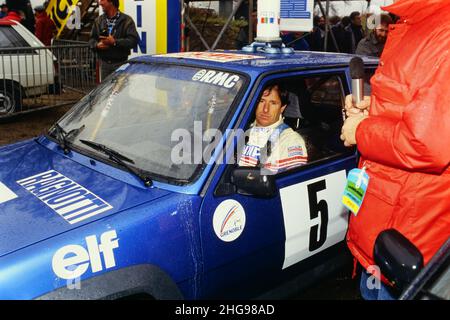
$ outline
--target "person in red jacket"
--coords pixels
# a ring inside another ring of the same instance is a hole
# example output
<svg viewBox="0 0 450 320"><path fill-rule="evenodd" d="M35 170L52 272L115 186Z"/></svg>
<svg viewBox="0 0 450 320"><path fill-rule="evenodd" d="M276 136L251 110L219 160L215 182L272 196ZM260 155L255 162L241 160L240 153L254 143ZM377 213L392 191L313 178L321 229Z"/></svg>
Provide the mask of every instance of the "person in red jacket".
<svg viewBox="0 0 450 320"><path fill-rule="evenodd" d="M426 264L450 235L450 148L448 144L450 137L450 83L447 78L450 73L450 25L444 22L450 20L450 0L397 0L394 4L383 9L401 17L398 24L390 26L389 36L377 70L372 80L372 96L359 106L352 106L351 99L347 98L348 118L344 124L341 138L347 146L356 145L361 155L360 167L364 166L369 177L369 185L358 215L351 215L347 242L353 255L366 270L375 265L373 254L374 243L380 232L390 228L398 230L420 250ZM367 290L364 283L368 274L363 272L361 286L363 298L394 298L384 283L379 290ZM369 106L369 112L363 110Z"/></svg>
<svg viewBox="0 0 450 320"><path fill-rule="evenodd" d="M6 0L6 7L8 8L8 12L6 16L0 19L11 21L15 21L19 22L23 25L29 30L34 33L34 29L35 19L32 13L31 5L30 0Z"/></svg>
<svg viewBox="0 0 450 320"><path fill-rule="evenodd" d="M40 5L35 7L36 17L36 21L35 34L37 38L41 40L41 42L46 46L51 46L51 41L53 37L56 30L56 27L53 21L47 14L45 10L44 6Z"/></svg>
<svg viewBox="0 0 450 320"><path fill-rule="evenodd" d="M24 17L23 14L14 7L12 9L8 7L8 11L4 17L2 18L0 18L0 22L2 20L14 21L19 22L19 23L23 21Z"/></svg>

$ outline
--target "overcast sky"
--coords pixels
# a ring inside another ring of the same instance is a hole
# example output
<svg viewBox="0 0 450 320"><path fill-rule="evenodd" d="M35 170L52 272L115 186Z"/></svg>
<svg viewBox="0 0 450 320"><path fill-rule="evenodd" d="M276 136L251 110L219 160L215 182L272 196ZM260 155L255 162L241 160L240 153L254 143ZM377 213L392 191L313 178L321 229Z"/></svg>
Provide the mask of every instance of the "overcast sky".
<svg viewBox="0 0 450 320"><path fill-rule="evenodd" d="M42 5L43 4L45 0L30 0L31 3L33 8L38 5ZM1 3L3 1L1 0L0 0Z"/></svg>

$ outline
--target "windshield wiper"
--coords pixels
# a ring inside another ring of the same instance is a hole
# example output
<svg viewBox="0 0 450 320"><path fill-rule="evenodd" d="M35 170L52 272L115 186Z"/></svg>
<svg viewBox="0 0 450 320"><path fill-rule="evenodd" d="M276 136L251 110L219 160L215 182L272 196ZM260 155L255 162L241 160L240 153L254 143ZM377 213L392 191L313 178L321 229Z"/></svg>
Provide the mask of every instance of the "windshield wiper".
<svg viewBox="0 0 450 320"><path fill-rule="evenodd" d="M108 147L102 144L87 140L80 139L79 141L84 144L88 146L109 156L109 159L120 165L139 178L143 182L146 187L151 187L153 183L151 179L147 176L143 175L137 170L132 167L125 162L127 162L132 164L136 163L131 159Z"/></svg>
<svg viewBox="0 0 450 320"><path fill-rule="evenodd" d="M55 136L58 141L60 146L63 150L64 154L68 154L70 150L68 143L69 143L69 139L73 137L74 135L78 135L85 127L85 125L83 125L77 129L73 129L68 132L65 131L59 124L55 124L54 127L56 132L56 136Z"/></svg>

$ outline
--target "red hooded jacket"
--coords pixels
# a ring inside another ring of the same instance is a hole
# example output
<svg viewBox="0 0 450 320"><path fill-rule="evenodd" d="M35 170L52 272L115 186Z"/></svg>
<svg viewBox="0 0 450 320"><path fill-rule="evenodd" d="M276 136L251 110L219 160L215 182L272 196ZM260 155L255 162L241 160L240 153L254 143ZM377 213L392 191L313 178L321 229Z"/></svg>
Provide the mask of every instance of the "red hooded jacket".
<svg viewBox="0 0 450 320"><path fill-rule="evenodd" d="M44 10L44 12L38 13L36 16L36 23L35 34L38 39L46 46L50 46L51 45L51 41L53 37L56 30L56 27L53 21L50 17L49 18L47 14Z"/></svg>
<svg viewBox="0 0 450 320"><path fill-rule="evenodd" d="M357 146L362 156L361 165L365 165L370 178L368 189L358 216L351 215L347 240L350 250L364 268L374 264L373 253L374 243L379 233L385 229L394 228L405 236L418 247L427 263L450 235L450 24L450 0L401 0L383 9L402 17L399 24L391 25L389 34L378 70L372 79L372 102L369 117L361 122L356 131Z"/></svg>

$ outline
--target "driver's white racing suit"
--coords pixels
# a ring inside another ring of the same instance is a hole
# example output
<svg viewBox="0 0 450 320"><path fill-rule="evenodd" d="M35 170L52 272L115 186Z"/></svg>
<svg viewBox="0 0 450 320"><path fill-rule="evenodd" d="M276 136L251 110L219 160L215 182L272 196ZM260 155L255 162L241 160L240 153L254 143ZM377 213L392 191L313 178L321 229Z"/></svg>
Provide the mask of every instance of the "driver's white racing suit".
<svg viewBox="0 0 450 320"><path fill-rule="evenodd" d="M266 127L258 127L254 122L250 129L249 138L239 159L239 166L243 166L254 167L259 166L262 168L267 169L273 174L281 172L307 163L308 156L306 146L302 137L283 122L282 118L275 123Z"/></svg>

